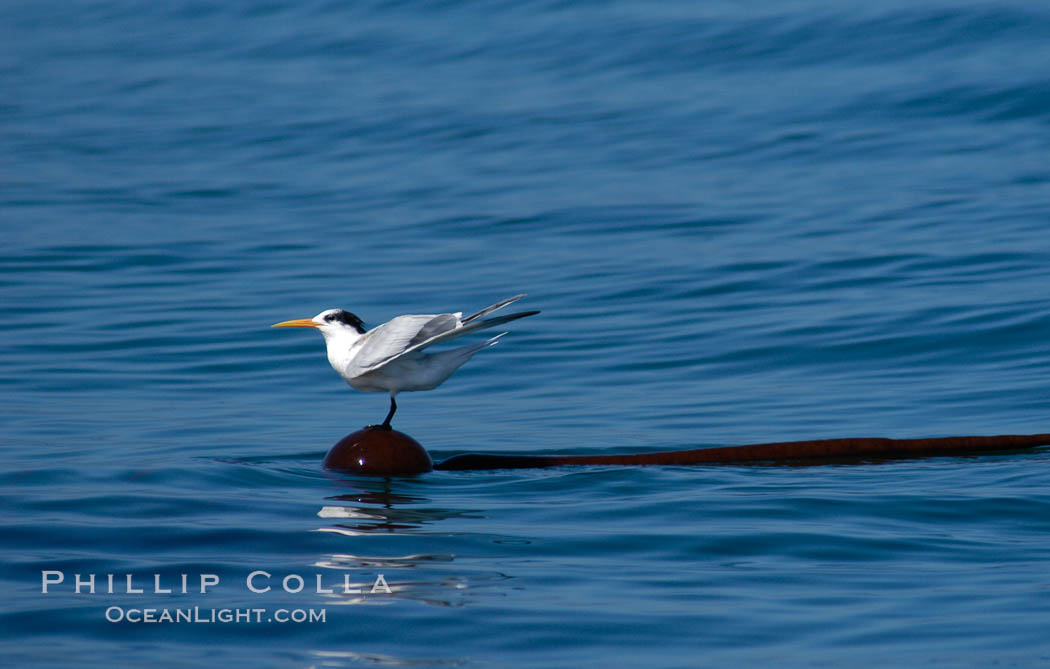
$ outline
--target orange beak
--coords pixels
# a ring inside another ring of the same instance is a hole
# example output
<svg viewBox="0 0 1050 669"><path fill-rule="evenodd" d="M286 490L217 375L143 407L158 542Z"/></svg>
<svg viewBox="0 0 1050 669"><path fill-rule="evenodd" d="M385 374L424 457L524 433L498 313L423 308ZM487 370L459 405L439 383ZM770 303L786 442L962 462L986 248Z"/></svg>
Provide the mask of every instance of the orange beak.
<svg viewBox="0 0 1050 669"><path fill-rule="evenodd" d="M277 323L271 326L274 327L304 327L315 328L319 326L309 318L301 318Z"/></svg>

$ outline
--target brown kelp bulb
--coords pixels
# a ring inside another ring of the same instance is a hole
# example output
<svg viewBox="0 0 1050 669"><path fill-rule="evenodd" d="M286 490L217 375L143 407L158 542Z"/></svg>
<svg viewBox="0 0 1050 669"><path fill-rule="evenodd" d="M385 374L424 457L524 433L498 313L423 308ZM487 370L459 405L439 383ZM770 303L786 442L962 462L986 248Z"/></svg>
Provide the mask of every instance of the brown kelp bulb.
<svg viewBox="0 0 1050 669"><path fill-rule="evenodd" d="M433 469L432 461L425 449L411 437L401 432L376 426L364 428L348 435L333 446L324 459L323 466L328 469L343 471L360 475L389 477L414 475L429 472Z"/></svg>

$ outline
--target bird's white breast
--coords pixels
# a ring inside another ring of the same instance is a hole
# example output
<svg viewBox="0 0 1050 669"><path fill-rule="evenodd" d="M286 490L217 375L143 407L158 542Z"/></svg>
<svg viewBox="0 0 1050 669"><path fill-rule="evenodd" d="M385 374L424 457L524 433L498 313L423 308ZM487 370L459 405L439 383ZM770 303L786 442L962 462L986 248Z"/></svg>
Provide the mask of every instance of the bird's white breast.
<svg viewBox="0 0 1050 669"><path fill-rule="evenodd" d="M326 338L327 357L333 369L349 383L350 379L345 372L347 368L365 341L365 337L332 336Z"/></svg>

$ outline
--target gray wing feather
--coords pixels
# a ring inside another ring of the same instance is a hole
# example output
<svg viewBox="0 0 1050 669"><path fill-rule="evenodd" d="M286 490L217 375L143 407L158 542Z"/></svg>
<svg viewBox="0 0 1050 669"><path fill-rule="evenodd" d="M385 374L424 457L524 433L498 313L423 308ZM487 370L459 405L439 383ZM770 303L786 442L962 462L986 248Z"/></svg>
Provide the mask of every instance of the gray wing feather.
<svg viewBox="0 0 1050 669"><path fill-rule="evenodd" d="M441 314L434 317L423 325L412 339L408 343L409 346L415 345L444 332L452 330L460 325L459 316L462 314Z"/></svg>
<svg viewBox="0 0 1050 669"><path fill-rule="evenodd" d="M539 313L539 311L526 311L483 320L476 320L454 329L443 332L421 342L410 346L375 365L370 367L365 371L373 371L397 359L442 342L457 338L473 332L493 327L508 322Z"/></svg>
<svg viewBox="0 0 1050 669"><path fill-rule="evenodd" d="M407 315L399 316L367 333L359 350L345 371L346 376L356 377L381 365L392 357L400 354L410 347L456 327L459 318L451 314L438 315Z"/></svg>
<svg viewBox="0 0 1050 669"><path fill-rule="evenodd" d="M469 316L461 321L465 324L472 322L521 299L527 296L527 294L519 294L499 302L483 309L476 313Z"/></svg>

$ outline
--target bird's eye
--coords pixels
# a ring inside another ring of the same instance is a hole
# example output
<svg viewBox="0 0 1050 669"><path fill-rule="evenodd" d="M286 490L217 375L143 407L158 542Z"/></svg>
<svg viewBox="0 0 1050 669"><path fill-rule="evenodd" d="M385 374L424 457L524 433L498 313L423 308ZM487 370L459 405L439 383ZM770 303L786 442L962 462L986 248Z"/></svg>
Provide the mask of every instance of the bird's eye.
<svg viewBox="0 0 1050 669"><path fill-rule="evenodd" d="M329 314L325 316L324 320L329 323L333 321L335 316L333 315L335 314Z"/></svg>

